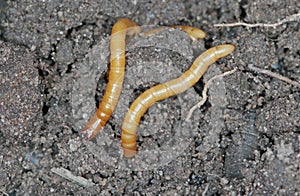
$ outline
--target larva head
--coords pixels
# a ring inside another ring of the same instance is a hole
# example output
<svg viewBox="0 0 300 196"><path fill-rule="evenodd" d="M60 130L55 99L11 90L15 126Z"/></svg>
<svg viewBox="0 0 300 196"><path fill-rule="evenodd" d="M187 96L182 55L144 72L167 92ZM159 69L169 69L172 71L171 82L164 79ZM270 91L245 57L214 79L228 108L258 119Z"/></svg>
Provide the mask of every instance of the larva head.
<svg viewBox="0 0 300 196"><path fill-rule="evenodd" d="M188 32L190 36L194 41L205 38L206 37L206 33L200 29L196 28L190 28L192 29Z"/></svg>
<svg viewBox="0 0 300 196"><path fill-rule="evenodd" d="M170 26L173 28L178 28L186 32L190 37L193 41L194 41L205 38L206 37L206 33L202 30L195 27L187 26L176 25L174 26Z"/></svg>
<svg viewBox="0 0 300 196"><path fill-rule="evenodd" d="M235 50L236 46L229 44L225 44L223 45L219 45L215 47L215 53L218 58L221 58L226 56L231 53Z"/></svg>

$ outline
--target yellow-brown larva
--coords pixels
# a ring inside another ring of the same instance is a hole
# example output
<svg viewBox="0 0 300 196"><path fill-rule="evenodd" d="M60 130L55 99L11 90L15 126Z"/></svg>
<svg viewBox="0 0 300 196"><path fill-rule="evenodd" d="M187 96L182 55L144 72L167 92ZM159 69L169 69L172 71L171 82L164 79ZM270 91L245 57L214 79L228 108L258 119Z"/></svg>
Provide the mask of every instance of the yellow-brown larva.
<svg viewBox="0 0 300 196"><path fill-rule="evenodd" d="M203 38L207 37L206 36L206 33L200 29L194 27L188 26L176 25L174 26L170 26L173 28L178 28L187 33L193 41Z"/></svg>
<svg viewBox="0 0 300 196"><path fill-rule="evenodd" d="M135 33L139 33L140 29L134 22L126 18L120 18L115 24L112 29L110 44L110 49L111 53L110 58L110 65L109 78L105 93L101 103L100 103L99 107L94 115L88 122L84 128L83 127L82 132L89 140L96 136L103 128L113 112L116 105L118 101L122 88L125 72L125 41L127 33L133 34Z"/></svg>
<svg viewBox="0 0 300 196"><path fill-rule="evenodd" d="M148 108L156 102L167 98L183 92L194 85L202 76L211 64L215 62L220 58L224 57L231 53L235 49L235 45L226 44L224 45L220 45L209 49L196 58L191 67L177 79L174 79L167 82L153 87L147 90L143 93L133 102L128 111L124 119L122 127L122 146L124 153L124 157L131 157L135 156L136 152L137 145L136 140L136 134L138 125L141 118Z"/></svg>
<svg viewBox="0 0 300 196"><path fill-rule="evenodd" d="M196 28L197 27L186 26L178 25L170 26L170 27L180 29L188 34L190 38L194 41L199 39L204 38L206 37L206 33L200 29ZM149 30L145 32L143 32L143 36L146 37L156 33L158 33L164 29L164 27L159 27L157 28L156 28Z"/></svg>

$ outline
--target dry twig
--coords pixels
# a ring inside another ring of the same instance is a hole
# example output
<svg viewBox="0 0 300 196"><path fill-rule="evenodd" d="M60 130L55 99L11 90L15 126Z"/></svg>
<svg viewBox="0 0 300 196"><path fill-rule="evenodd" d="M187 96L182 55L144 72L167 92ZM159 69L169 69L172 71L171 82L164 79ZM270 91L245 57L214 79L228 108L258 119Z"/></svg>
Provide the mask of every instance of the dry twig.
<svg viewBox="0 0 300 196"><path fill-rule="evenodd" d="M284 19L272 24L258 23L253 24L249 24L244 22L240 22L225 24L214 24L215 27L231 27L238 26L255 27L273 27L275 28L277 26L282 25L282 24L287 22L296 21L300 19L300 13L299 13L288 16Z"/></svg>
<svg viewBox="0 0 300 196"><path fill-rule="evenodd" d="M233 73L237 70L235 69L233 69L233 70L225 72L219 75L217 75L213 77L206 83L202 92L202 100L191 108L188 113L186 119L187 122L191 121L190 120L190 118L193 112L198 108L199 108L206 102L207 98L207 93L208 89L211 84L215 79L220 78Z"/></svg>
<svg viewBox="0 0 300 196"><path fill-rule="evenodd" d="M52 168L51 171L56 174L60 176L73 182L75 182L82 186L86 187L93 186L94 184L94 183L80 176L76 176L72 174L72 172L64 168L60 167L61 168Z"/></svg>
<svg viewBox="0 0 300 196"><path fill-rule="evenodd" d="M255 71L259 73L262 73L278 79L286 82L299 88L300 88L300 83L299 83L288 78L278 74L270 71L268 70L263 69L256 67L255 67L251 64L248 65L248 66L250 70Z"/></svg>
<svg viewBox="0 0 300 196"><path fill-rule="evenodd" d="M1 190L0 191L1 193L6 196L9 196L9 194Z"/></svg>

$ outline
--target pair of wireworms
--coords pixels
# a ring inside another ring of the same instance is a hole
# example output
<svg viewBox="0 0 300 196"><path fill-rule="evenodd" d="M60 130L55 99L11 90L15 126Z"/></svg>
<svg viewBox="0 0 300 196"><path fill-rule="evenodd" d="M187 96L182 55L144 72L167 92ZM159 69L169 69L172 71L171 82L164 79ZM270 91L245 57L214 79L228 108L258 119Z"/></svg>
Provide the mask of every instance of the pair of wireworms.
<svg viewBox="0 0 300 196"><path fill-rule="evenodd" d="M199 56L195 60L190 68L178 78L153 87L147 90L138 97L131 105L124 119L122 127L122 134L121 138L123 151L125 157L133 157L136 153L136 134L138 125L141 118L148 108L156 102L183 92L195 84L202 76L208 68L208 67L219 59L228 55L235 49L235 45L226 44L210 48ZM126 29L132 27L136 27L136 24L128 19L120 19L113 27L112 34L119 35L111 39L111 63L110 67L109 80L104 97L98 109L95 114L83 129L83 131L89 139L93 138L104 126L112 113L117 103L121 90L124 78L125 58L125 47ZM185 26L172 26L175 28L179 28L186 32L193 40L205 37L205 33L201 30L196 28ZM139 33L140 29L135 28L134 33ZM159 31L160 29L153 31Z"/></svg>
<svg viewBox="0 0 300 196"><path fill-rule="evenodd" d="M140 27L134 22L126 18L120 18L114 25L112 29L110 44L110 65L109 78L105 93L101 102L96 112L95 113L82 130L82 133L89 139L91 139L97 135L104 127L106 123L112 114L117 104L122 88L125 72L125 49L126 35L128 34L132 35L137 34L141 31ZM193 27L185 26L171 26L174 28L178 28L186 32L193 40L205 37L205 32L199 29ZM163 28L159 28L148 31L146 35L149 35L157 32L163 30Z"/></svg>

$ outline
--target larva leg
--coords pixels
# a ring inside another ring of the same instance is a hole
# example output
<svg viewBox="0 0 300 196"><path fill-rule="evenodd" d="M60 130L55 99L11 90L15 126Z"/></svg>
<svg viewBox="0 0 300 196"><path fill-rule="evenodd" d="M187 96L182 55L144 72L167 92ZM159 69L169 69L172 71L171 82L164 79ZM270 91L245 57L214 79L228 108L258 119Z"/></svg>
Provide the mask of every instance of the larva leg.
<svg viewBox="0 0 300 196"><path fill-rule="evenodd" d="M180 29L188 34L193 41L206 37L206 33L203 31L197 28L189 26L183 26L177 25L175 26L169 26L172 28L176 28ZM164 27L158 27L160 28L155 28L145 32L143 32L143 36L146 37L156 33L158 33L164 29Z"/></svg>
<svg viewBox="0 0 300 196"><path fill-rule="evenodd" d="M130 20L125 18L120 18L113 27L112 30L110 44L110 49L111 53L110 60L110 66L109 79L104 96L96 112L92 118L88 122L82 131L85 136L89 139L92 139L95 135L101 131L110 117L117 103L122 87L124 78L125 64L125 44L126 34L128 33L131 35L135 33L139 33L140 29L134 22Z"/></svg>
<svg viewBox="0 0 300 196"><path fill-rule="evenodd" d="M231 53L235 49L234 45L227 44L225 45L220 45L209 49L196 58L189 70L182 74L179 78L171 80L167 82L153 87L149 89L143 93L133 102L128 111L124 119L122 127L122 146L124 153L124 157L133 157L136 153L136 133L139 122L141 117L149 107L158 101L165 99L169 97L183 92L194 85L202 76L211 64L215 62L220 58L224 57Z"/></svg>

